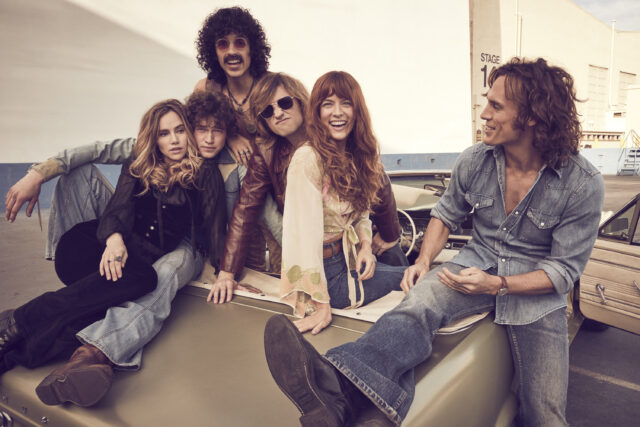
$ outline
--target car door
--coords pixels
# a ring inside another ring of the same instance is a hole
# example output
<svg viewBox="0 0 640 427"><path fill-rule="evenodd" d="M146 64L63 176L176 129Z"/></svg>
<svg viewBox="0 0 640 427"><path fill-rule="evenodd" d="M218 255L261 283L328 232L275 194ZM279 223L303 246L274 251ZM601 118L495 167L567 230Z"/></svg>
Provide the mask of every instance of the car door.
<svg viewBox="0 0 640 427"><path fill-rule="evenodd" d="M640 334L640 228L637 223L640 212L640 194L638 194L619 211L601 225L593 251L581 278L579 295L581 312L585 317L638 334Z"/></svg>

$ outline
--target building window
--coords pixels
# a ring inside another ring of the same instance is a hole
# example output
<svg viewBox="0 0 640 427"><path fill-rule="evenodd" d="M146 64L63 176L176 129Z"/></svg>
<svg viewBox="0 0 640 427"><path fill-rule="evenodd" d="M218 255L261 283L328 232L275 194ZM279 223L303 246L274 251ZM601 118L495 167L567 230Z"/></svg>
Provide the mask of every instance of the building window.
<svg viewBox="0 0 640 427"><path fill-rule="evenodd" d="M588 80L588 99L586 103L586 120L583 127L587 130L604 130L605 126L605 114L608 109L607 100L608 91L607 93L608 68L589 65Z"/></svg>
<svg viewBox="0 0 640 427"><path fill-rule="evenodd" d="M619 78L618 107L626 107L627 101L628 87L635 84L636 78L636 74L620 71Z"/></svg>

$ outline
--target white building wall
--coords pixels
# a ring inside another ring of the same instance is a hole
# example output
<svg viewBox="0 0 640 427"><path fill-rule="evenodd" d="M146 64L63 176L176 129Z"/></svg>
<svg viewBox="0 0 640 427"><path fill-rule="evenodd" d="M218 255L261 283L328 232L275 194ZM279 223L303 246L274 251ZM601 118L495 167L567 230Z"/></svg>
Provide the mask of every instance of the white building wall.
<svg viewBox="0 0 640 427"><path fill-rule="evenodd" d="M491 34L500 34L500 54L503 62L516 55L530 58L543 57L553 64L564 67L574 78L578 97L587 102L578 104L578 111L582 114L584 130L614 131L624 127L619 120L606 119L614 112L622 112L621 116L626 115L626 105L617 105L620 98L620 76L621 72L637 75L636 85L640 82L640 32L615 32L613 64L613 82L609 72L611 60L611 28L609 23L603 23L570 0L470 0L475 14L478 9L498 8L500 17L498 23L488 14L488 21L474 23L474 42L476 32L486 31ZM590 75L590 65L593 85L594 67L606 69L604 88L604 104L598 102L596 95L589 93ZM594 95L593 100L596 105L590 105L590 95ZM598 110L589 114L590 107ZM472 47L473 54L476 55L476 50Z"/></svg>

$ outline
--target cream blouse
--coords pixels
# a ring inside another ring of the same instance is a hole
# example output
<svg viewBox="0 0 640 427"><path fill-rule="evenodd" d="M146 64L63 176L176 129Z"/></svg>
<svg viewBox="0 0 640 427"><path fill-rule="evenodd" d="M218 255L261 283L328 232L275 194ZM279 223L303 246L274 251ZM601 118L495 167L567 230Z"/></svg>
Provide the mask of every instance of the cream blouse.
<svg viewBox="0 0 640 427"><path fill-rule="evenodd" d="M372 227L368 212L356 216L351 203L339 200L338 196L328 184L328 178L323 175L319 157L309 144L304 144L295 151L288 168L283 223L282 268L280 291L280 300L293 307L295 316L302 317L314 310L309 300L325 303L330 302L323 261L323 242L333 240L341 234L343 251L347 267L354 268L357 251L356 245L362 241L372 241ZM354 278L349 273L348 282L351 308L361 306L364 293L362 282L358 280L361 299L356 301L356 287Z"/></svg>

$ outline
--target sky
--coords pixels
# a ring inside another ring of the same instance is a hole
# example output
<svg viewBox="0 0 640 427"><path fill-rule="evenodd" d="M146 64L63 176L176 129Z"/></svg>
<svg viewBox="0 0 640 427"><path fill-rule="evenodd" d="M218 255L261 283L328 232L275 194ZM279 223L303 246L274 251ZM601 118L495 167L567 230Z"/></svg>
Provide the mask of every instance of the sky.
<svg viewBox="0 0 640 427"><path fill-rule="evenodd" d="M577 4L603 22L609 25L611 20L616 20L615 26L616 30L625 31L640 31L640 0L572 0Z"/></svg>

